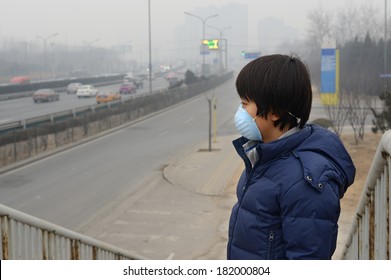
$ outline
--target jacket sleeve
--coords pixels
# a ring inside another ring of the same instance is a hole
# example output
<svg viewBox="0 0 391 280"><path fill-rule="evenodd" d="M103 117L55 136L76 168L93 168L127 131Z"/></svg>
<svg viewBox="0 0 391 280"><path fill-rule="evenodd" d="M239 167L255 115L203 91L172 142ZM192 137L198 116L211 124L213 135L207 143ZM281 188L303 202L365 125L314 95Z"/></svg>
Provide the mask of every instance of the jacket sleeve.
<svg viewBox="0 0 391 280"><path fill-rule="evenodd" d="M334 191L337 187L335 182L329 181L323 185L321 190L315 188L302 179L301 181L293 185L281 198L282 231L285 247L286 257L289 259L330 259L335 250L338 227L337 223L340 211L339 195Z"/></svg>

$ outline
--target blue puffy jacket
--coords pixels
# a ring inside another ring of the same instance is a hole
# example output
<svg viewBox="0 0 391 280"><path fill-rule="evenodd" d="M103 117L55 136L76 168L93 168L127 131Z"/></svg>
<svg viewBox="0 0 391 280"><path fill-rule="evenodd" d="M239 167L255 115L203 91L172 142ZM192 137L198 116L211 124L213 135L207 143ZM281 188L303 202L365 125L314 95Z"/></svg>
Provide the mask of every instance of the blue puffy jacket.
<svg viewBox="0 0 391 280"><path fill-rule="evenodd" d="M260 142L256 148L260 158L253 168L242 146L249 140L242 137L233 142L238 153L244 161L246 167L238 183L237 192L238 202L234 205L231 215L229 226L229 238L227 250L227 259L330 259L335 251L338 228L337 222L340 214L340 200L349 186L353 183L355 174L355 167L349 155L338 137L333 133L317 125L306 125L303 129L291 135L269 143Z"/></svg>

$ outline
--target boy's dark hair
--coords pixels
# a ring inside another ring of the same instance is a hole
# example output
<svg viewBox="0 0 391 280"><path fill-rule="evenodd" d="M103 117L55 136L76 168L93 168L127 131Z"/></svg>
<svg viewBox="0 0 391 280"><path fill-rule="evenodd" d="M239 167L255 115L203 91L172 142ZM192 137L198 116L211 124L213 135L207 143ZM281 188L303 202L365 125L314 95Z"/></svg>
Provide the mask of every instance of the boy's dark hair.
<svg viewBox="0 0 391 280"><path fill-rule="evenodd" d="M270 55L261 57L249 63L242 69L237 78L236 83L236 87L239 95L242 99L255 102L258 109L257 115L267 118L267 113L272 112L281 118L274 123L275 127L279 126L281 130L288 125L290 129L298 125L301 129L308 120L310 114L312 102L312 93L310 77L307 67L299 58L285 55Z"/></svg>

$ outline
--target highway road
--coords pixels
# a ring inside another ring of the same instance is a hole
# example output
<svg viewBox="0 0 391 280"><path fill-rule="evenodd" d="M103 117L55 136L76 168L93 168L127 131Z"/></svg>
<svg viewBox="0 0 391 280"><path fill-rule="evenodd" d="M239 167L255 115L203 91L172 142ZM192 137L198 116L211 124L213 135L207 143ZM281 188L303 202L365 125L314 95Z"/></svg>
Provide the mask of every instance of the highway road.
<svg viewBox="0 0 391 280"><path fill-rule="evenodd" d="M209 108L205 93L180 105L174 106L155 116L138 122L112 134L73 148L50 157L4 174L0 175L0 203L71 229L75 229L86 221L93 218L97 211L107 206L115 198L119 197L122 193L137 192L138 188L142 188L142 182L152 173L163 168L171 160L202 140L208 139ZM233 119L239 101L234 88L233 80L208 93L209 99L214 95L217 99L217 126L220 133L234 132Z"/></svg>
<svg viewBox="0 0 391 280"><path fill-rule="evenodd" d="M68 94L65 92L60 92L60 100L57 102L34 103L31 97L20 98L8 100L0 101L0 124L9 122L18 121L34 117L72 109L89 105L96 104L95 98L78 98L73 94ZM152 81L152 90L154 91L168 88L168 82L163 78L158 78ZM98 88L100 92L111 91L118 92L120 84L115 84L113 85L100 87ZM149 80L144 80L144 88L138 89L136 95L149 92ZM130 95L122 95L123 100L124 99L130 98Z"/></svg>

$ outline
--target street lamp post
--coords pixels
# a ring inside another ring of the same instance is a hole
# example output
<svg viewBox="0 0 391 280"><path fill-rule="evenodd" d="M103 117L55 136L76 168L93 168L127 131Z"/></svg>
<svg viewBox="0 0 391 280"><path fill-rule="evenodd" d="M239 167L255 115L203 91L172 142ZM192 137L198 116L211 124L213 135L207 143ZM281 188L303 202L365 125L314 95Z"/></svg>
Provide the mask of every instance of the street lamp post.
<svg viewBox="0 0 391 280"><path fill-rule="evenodd" d="M219 31L219 38L220 42L223 41L223 32L226 30L231 28L231 26L229 26L222 28L221 29L213 26L208 25L208 27ZM223 72L222 54L222 49L220 49L219 52L219 56L220 70L220 74L224 73ZM225 71L227 68L227 40L225 40L224 48L225 54Z"/></svg>
<svg viewBox="0 0 391 280"><path fill-rule="evenodd" d="M387 51L388 43L387 32L388 34L387 27L387 21L388 23L387 14L387 0L385 0L384 3L384 46L383 59L384 67L383 72L384 74L380 76L383 78L383 83L385 93L387 91L388 83L387 78L388 80L388 71L387 58L388 56Z"/></svg>
<svg viewBox="0 0 391 280"><path fill-rule="evenodd" d="M150 0L148 0L148 20L149 26L148 24L149 34L149 71L149 91L151 95L152 93L152 51L151 34L151 11Z"/></svg>
<svg viewBox="0 0 391 280"><path fill-rule="evenodd" d="M385 0L385 10L384 27L384 74L387 74L388 69L387 68L387 0Z"/></svg>
<svg viewBox="0 0 391 280"><path fill-rule="evenodd" d="M48 66L47 65L47 41L52 38L58 35L58 33L55 33L45 37L37 36L36 37L37 39L41 39L43 41L44 45L44 63L45 77L47 77Z"/></svg>
<svg viewBox="0 0 391 280"><path fill-rule="evenodd" d="M191 13L185 12L183 12L187 15L192 16L196 18L197 18L202 21L203 26L203 30L202 39L203 41L205 38L205 25L207 20L211 18L217 17L218 16L217 14L211 15L205 18L203 18L197 15ZM203 51L202 54L203 59L202 66L202 75L205 76L205 54Z"/></svg>

